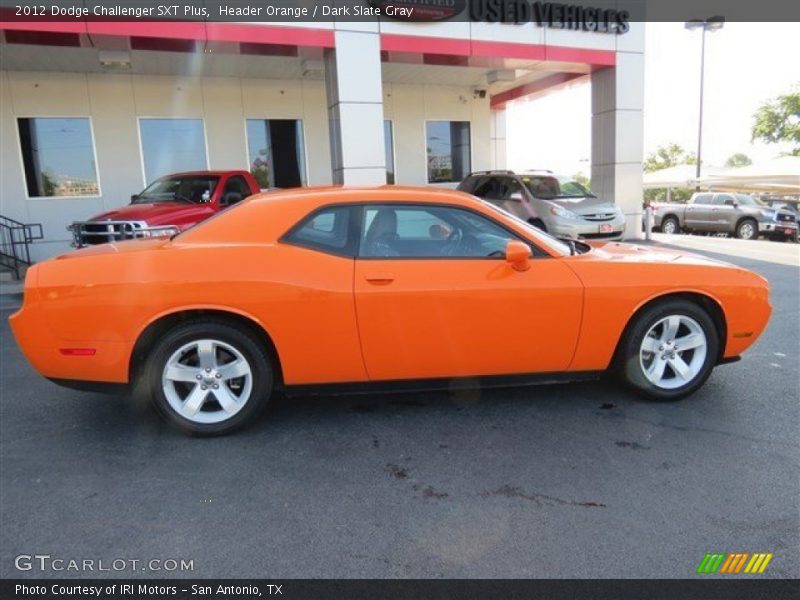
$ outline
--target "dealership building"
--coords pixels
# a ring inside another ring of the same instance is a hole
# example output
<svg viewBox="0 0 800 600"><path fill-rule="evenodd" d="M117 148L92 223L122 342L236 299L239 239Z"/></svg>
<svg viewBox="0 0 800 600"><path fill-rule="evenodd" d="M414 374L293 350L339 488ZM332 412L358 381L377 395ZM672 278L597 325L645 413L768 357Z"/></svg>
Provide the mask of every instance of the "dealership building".
<svg viewBox="0 0 800 600"><path fill-rule="evenodd" d="M250 169L264 188L332 184L370 185L387 183L454 186L471 171L506 168L507 104L552 92L585 79L591 86L591 178L594 193L615 202L627 213L627 237L640 236L642 196L644 23L631 22L620 28L562 27L530 21L520 24L464 19L413 22L380 18L361 21L255 23L251 22L33 21L0 23L0 214L19 222L43 224L44 238L31 248L34 260L51 256L69 249L68 224L126 204L153 179L170 172L206 169ZM555 145L565 141L531 136L531 144Z"/></svg>

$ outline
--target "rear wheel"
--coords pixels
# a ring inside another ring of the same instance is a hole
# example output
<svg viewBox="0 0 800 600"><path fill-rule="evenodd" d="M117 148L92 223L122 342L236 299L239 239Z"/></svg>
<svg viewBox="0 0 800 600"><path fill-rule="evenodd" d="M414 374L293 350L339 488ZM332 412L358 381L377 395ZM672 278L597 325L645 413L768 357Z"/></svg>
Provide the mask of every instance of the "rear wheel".
<svg viewBox="0 0 800 600"><path fill-rule="evenodd" d="M749 219L744 219L737 225L736 232L736 237L745 240L751 240L758 237L758 226L755 220Z"/></svg>
<svg viewBox="0 0 800 600"><path fill-rule="evenodd" d="M649 398L659 400L674 400L692 394L707 380L716 362L719 349L719 338L715 325L707 312L694 303L679 298L660 302L645 309L628 328L619 349L616 367L623 380L632 388Z"/></svg>
<svg viewBox="0 0 800 600"><path fill-rule="evenodd" d="M680 226L678 220L673 216L669 216L663 219L661 227L662 232L666 234L676 234L680 233Z"/></svg>
<svg viewBox="0 0 800 600"><path fill-rule="evenodd" d="M226 434L241 427L253 419L266 404L272 391L274 378L270 360L262 344L247 330L217 321L203 321L182 325L170 331L157 342L140 375L144 393L149 396L159 413L170 423L188 434L205 436Z"/></svg>

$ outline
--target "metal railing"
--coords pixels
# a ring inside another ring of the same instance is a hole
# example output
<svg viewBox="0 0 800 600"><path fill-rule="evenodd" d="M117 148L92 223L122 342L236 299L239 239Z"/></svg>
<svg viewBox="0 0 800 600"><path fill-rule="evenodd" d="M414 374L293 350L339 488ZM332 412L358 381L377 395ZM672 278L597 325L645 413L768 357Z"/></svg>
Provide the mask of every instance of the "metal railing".
<svg viewBox="0 0 800 600"><path fill-rule="evenodd" d="M0 266L4 267L13 272L16 279L20 279L22 269L31 264L30 253L30 245L33 241L43 239L43 233L41 224L25 224L4 216L0 215Z"/></svg>

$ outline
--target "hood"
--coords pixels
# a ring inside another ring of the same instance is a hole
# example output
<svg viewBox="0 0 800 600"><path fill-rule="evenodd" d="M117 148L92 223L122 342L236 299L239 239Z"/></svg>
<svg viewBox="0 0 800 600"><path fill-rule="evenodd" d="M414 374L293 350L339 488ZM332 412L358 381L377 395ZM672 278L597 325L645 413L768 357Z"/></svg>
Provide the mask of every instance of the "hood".
<svg viewBox="0 0 800 600"><path fill-rule="evenodd" d="M563 198L549 199L548 201L580 215L600 213L616 213L618 209L615 204L606 200L594 197L582 197L580 198Z"/></svg>
<svg viewBox="0 0 800 600"><path fill-rule="evenodd" d="M167 238L156 238L150 239L129 240L120 242L114 242L89 246L71 251L67 253L55 257L49 260L56 261L111 254L116 254L146 251L166 246L172 242Z"/></svg>
<svg viewBox="0 0 800 600"><path fill-rule="evenodd" d="M599 258L606 260L638 263L661 264L673 263L723 267L738 269L735 265L680 250L669 249L657 246L648 246L628 243L612 242L594 242L590 244Z"/></svg>
<svg viewBox="0 0 800 600"><path fill-rule="evenodd" d="M93 217L91 221L119 220L124 221L144 221L150 226L173 225L183 225L192 220L196 222L208 216L213 210L209 204L195 205L179 202L160 202L156 203L145 203L131 204Z"/></svg>

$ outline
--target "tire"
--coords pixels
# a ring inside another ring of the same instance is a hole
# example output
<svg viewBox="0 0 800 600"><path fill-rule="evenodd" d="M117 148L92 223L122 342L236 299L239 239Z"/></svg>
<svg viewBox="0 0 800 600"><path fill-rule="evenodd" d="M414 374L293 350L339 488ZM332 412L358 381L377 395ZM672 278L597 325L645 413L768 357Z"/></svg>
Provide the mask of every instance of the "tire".
<svg viewBox="0 0 800 600"><path fill-rule="evenodd" d="M755 220L747 218L739 222L736 227L735 236L739 239L750 240L757 239L759 234L758 231L758 225Z"/></svg>
<svg viewBox="0 0 800 600"><path fill-rule="evenodd" d="M136 393L147 397L166 421L188 435L213 436L228 434L253 421L266 405L272 393L275 378L269 354L255 335L243 328L217 320L200 320L175 327L157 340L135 382Z"/></svg>
<svg viewBox="0 0 800 600"><path fill-rule="evenodd" d="M680 226L679 222L677 218L673 216L669 216L662 219L661 229L662 233L669 234L680 234Z"/></svg>
<svg viewBox="0 0 800 600"><path fill-rule="evenodd" d="M544 232L547 232L547 228L543 221L540 219L531 219L527 222L530 224Z"/></svg>
<svg viewBox="0 0 800 600"><path fill-rule="evenodd" d="M681 299L666 299L645 308L626 329L619 346L614 366L617 373L626 384L641 395L649 399L663 401L677 400L693 393L703 385L710 375L716 363L719 352L719 335L712 319L706 311L695 303ZM687 344L697 344L694 348L680 348L682 339ZM678 324L676 337L672 337L676 318Z"/></svg>

